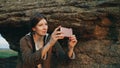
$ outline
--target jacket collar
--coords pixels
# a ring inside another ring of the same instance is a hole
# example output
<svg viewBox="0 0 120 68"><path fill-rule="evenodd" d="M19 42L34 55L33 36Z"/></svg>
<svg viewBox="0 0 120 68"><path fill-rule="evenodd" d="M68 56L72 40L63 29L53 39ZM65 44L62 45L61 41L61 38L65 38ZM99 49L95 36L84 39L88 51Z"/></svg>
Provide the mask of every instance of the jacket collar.
<svg viewBox="0 0 120 68"><path fill-rule="evenodd" d="M35 47L35 43L33 39L33 35L30 31L30 33L26 34L26 36L25 36L27 40L31 41L30 42L28 42L32 44L33 52L37 51L36 50ZM49 39L49 34L47 33L44 37L44 47L46 45Z"/></svg>

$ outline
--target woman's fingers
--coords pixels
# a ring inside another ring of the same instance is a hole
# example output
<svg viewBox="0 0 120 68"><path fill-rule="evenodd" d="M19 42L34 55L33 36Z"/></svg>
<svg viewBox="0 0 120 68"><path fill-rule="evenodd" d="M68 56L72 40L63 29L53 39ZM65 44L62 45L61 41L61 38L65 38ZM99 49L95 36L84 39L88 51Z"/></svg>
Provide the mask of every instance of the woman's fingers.
<svg viewBox="0 0 120 68"><path fill-rule="evenodd" d="M59 30L61 26L58 26L57 29L56 27L54 31L58 31Z"/></svg>
<svg viewBox="0 0 120 68"><path fill-rule="evenodd" d="M60 35L64 33L60 31L56 31L55 34L56 35Z"/></svg>
<svg viewBox="0 0 120 68"><path fill-rule="evenodd" d="M53 32L51 35L51 37L50 42L54 44L58 39L63 39L64 37L63 35L62 37L62 32L60 31L59 30L61 26L58 26Z"/></svg>
<svg viewBox="0 0 120 68"><path fill-rule="evenodd" d="M63 39L65 37L62 35L56 35L56 38L59 39Z"/></svg>
<svg viewBox="0 0 120 68"><path fill-rule="evenodd" d="M53 32L51 37L55 40L62 39L65 37L63 35L62 37L62 32L60 31L59 30L61 26L59 26L53 31L55 32Z"/></svg>
<svg viewBox="0 0 120 68"><path fill-rule="evenodd" d="M73 35L68 38L71 40L77 38L74 36L76 35Z"/></svg>
<svg viewBox="0 0 120 68"><path fill-rule="evenodd" d="M73 35L68 39L71 41L77 41L76 37L77 36Z"/></svg>
<svg viewBox="0 0 120 68"><path fill-rule="evenodd" d="M59 30L61 26L59 26L56 28L55 29L53 32L54 35L61 33Z"/></svg>

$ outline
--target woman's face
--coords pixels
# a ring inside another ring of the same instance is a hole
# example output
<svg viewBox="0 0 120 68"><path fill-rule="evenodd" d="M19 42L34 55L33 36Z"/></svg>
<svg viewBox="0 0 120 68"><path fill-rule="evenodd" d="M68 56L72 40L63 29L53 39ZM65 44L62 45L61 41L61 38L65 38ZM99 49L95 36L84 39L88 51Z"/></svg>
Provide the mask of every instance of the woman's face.
<svg viewBox="0 0 120 68"><path fill-rule="evenodd" d="M41 19L37 24L36 26L31 29L34 31L35 31L35 33L41 36L47 35L46 34L48 29L48 25L46 20L45 19Z"/></svg>

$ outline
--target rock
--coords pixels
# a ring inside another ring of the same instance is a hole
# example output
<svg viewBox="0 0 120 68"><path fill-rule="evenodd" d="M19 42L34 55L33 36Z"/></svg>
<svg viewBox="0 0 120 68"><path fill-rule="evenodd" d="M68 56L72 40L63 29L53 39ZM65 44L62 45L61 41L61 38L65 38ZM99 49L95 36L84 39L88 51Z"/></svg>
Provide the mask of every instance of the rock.
<svg viewBox="0 0 120 68"><path fill-rule="evenodd" d="M119 0L112 0L114 1L110 0L112 1L105 1L101 2L97 5L95 6L100 7L113 7L120 6L120 2L117 1Z"/></svg>
<svg viewBox="0 0 120 68"><path fill-rule="evenodd" d="M48 33L52 33L55 28L60 25L66 27L71 27L73 30L73 32L76 36L78 40L78 43L75 49L76 57L76 59L72 61L69 65L62 65L60 64L58 68L66 68L64 67L73 68L95 68L99 67L104 68L109 68L111 65L111 68L119 67L119 65L117 65L115 66L111 64L120 64L120 39L120 23L119 6L111 6L112 2L108 1L103 2L100 1L98 2L101 2L103 6L106 2L110 5L108 5L104 8L101 6L99 6L99 3L91 0L87 1L69 0L43 0L45 1L42 0L38 2L34 2L33 0L28 0L31 2L29 2L26 0L23 2L22 0L19 2L13 2L5 3L4 5L0 6L0 32L3 37L7 40L10 45L10 48L14 50L19 52L19 41L21 38L22 37L29 32L29 19L36 11L41 13L44 14L47 19L49 27ZM64 50L67 46L68 45L64 46L67 41L64 39L65 40L60 40L61 44L63 46ZM118 5L118 3L113 1L113 5L114 4Z"/></svg>

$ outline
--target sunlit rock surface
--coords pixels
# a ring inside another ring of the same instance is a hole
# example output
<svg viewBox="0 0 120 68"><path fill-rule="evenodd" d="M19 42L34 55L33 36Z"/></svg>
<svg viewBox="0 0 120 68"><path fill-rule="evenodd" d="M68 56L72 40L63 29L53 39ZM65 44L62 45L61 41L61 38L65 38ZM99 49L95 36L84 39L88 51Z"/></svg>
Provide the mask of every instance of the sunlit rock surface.
<svg viewBox="0 0 120 68"><path fill-rule="evenodd" d="M38 12L39 12L45 15L48 21L49 27L48 33L51 33L57 26L62 25L60 26L70 27L72 28L74 33L77 37L78 41L78 43L75 49L76 57L76 59L72 61L69 65L66 66L66 64L62 66L61 65L58 67L62 68L66 68L64 67L71 68L98 68L96 67L105 68L113 68L117 67L119 68L120 60L120 15L120 11L119 6L120 8L120 4L119 0L112 0L94 1L90 0L86 1L72 0L40 0L42 1L36 0L29 0L29 3L27 0L21 1L23 0L12 0L14 1L6 0L1 0L0 9L0 32L3 37L9 42L10 46L10 48L16 51L19 51L19 41L22 36L29 32L29 28L28 26L29 22L29 18L33 13ZM61 44L64 48L64 49L67 47L64 47L65 42L62 41L64 40L60 40Z"/></svg>

